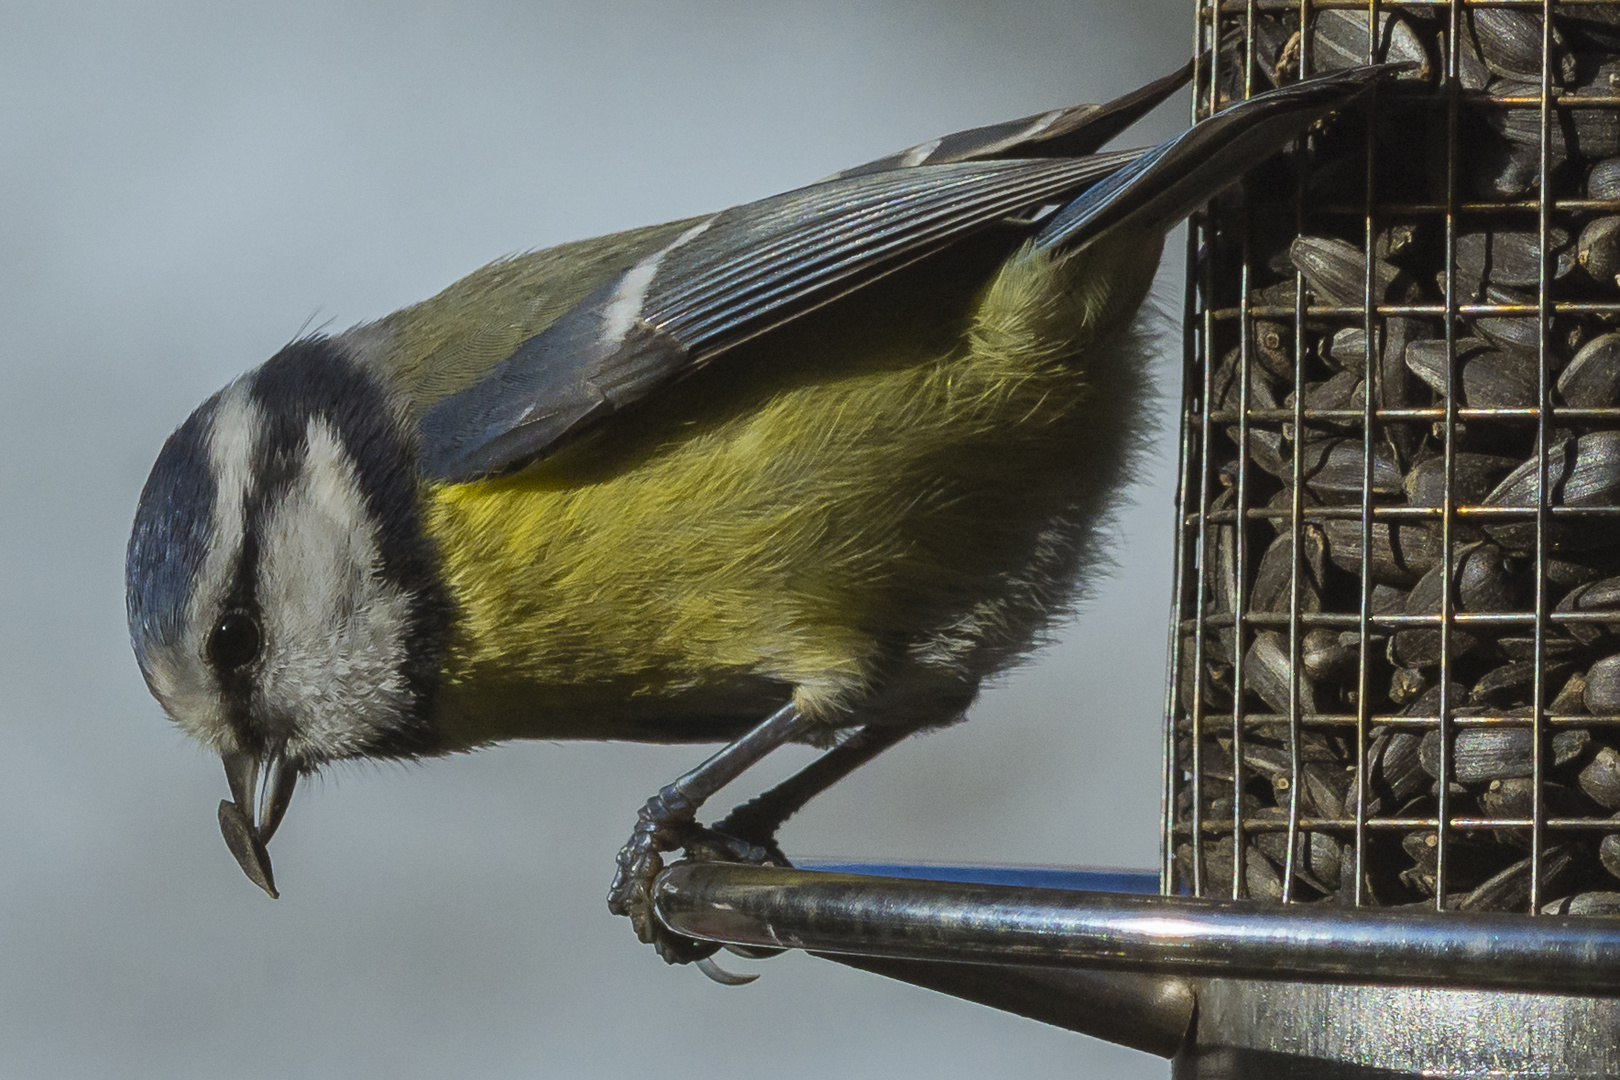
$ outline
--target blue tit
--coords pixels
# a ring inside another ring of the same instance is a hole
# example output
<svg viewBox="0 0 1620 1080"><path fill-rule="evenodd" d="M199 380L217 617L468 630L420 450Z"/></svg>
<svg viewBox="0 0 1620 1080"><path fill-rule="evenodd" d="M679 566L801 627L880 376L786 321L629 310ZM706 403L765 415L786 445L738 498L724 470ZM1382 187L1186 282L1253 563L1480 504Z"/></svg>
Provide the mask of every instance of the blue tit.
<svg viewBox="0 0 1620 1080"><path fill-rule="evenodd" d="M1074 598L1098 552L1097 529L1141 440L1144 346L1131 327L1155 274L1166 230L1380 77L1376 67L1304 81L1237 104L1155 149L1105 151L1100 147L1187 82L1186 70L1102 106L1079 106L944 137L785 194L714 213L498 260L417 305L332 336L304 336L209 398L166 440L141 495L127 554L127 615L133 649L148 686L174 723L222 757L232 798L220 804L220 826L244 870L275 896L266 848L301 777L344 758L424 758L520 738L732 743L648 802L621 856L609 903L672 960L694 958L690 944L666 940L647 904L661 854L679 847L729 858L780 859L770 836L809 796L907 734L961 718L984 680L1025 656ZM831 747L819 763L710 830L696 825L697 806L763 755L789 740Z"/></svg>

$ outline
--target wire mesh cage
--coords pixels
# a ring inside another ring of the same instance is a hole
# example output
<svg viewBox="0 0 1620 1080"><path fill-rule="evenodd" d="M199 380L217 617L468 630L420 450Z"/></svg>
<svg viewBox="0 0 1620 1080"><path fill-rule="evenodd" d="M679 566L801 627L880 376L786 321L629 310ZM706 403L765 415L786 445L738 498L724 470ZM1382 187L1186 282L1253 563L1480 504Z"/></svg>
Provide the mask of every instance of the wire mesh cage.
<svg viewBox="0 0 1620 1080"><path fill-rule="evenodd" d="M658 879L658 916L676 933L747 948L823 950L863 968L1170 1057L1176 1078L1620 1075L1620 922L1580 916L1620 915L1620 0L1197 0L1195 119L1270 87L1337 68L1392 61L1401 69L1194 218L1189 233L1181 466L1165 724L1164 818L1158 896L1133 895L1085 870L1058 884L1021 873L898 875L895 867L778 868L677 864Z"/></svg>
<svg viewBox="0 0 1620 1080"><path fill-rule="evenodd" d="M1371 62L1406 62L1407 69L1195 219L1190 234L1182 457L1166 741L1163 891L1197 896L1448 910L1620 915L1620 343L1620 4L1610 0L1321 0L1198 0L1197 114L1304 75Z"/></svg>

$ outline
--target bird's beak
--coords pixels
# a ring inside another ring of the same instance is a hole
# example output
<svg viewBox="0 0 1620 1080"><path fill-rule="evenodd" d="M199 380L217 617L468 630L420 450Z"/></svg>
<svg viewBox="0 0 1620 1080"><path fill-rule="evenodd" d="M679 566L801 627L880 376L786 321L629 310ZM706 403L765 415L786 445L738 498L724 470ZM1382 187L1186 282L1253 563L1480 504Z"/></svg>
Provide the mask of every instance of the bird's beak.
<svg viewBox="0 0 1620 1080"><path fill-rule="evenodd" d="M298 768L288 763L282 752L274 751L262 756L239 752L226 752L221 757L234 801L221 801L218 814L221 830L228 847L247 876L273 898L278 897L266 845L280 823L290 802L298 777Z"/></svg>

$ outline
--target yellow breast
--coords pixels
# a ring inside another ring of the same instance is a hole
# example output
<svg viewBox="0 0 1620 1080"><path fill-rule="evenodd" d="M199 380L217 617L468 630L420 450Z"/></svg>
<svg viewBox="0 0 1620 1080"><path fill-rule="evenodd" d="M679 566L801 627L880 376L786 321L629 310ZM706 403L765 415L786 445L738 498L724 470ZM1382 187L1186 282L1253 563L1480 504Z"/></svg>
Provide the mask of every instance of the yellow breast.
<svg viewBox="0 0 1620 1080"><path fill-rule="evenodd" d="M856 348L837 326L718 364L564 453L507 478L438 487L429 492L428 523L457 612L443 671L436 721L451 743L466 745L513 737L719 738L793 693L801 706L832 718L900 670L925 641L982 615L1030 558L1049 522L1079 513L1084 530L1113 489L1127 453L1143 380L1133 363L1115 362L1119 337L1151 283L1158 245L1142 243L1123 264L1086 252L1060 266L1027 250L1009 261L950 332L873 342L872 355L846 359ZM1093 260L1112 269L1108 276L1086 273Z"/></svg>

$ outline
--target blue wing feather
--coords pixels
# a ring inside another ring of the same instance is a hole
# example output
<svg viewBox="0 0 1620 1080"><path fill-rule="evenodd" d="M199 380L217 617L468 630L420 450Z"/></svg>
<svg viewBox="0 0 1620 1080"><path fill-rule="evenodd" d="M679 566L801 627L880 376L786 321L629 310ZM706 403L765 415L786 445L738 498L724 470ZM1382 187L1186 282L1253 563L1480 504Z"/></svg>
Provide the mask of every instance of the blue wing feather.
<svg viewBox="0 0 1620 1080"><path fill-rule="evenodd" d="M456 482L511 470L552 452L578 433L703 366L715 356L996 226L1003 228L1008 252L1028 238L1047 248L1076 249L1104 231L1122 227L1159 234L1294 138L1317 118L1344 104L1398 64L1348 70L1282 88L1235 105L1157 148L1027 160L998 158L896 167L886 171L852 170L851 174L715 214L630 266L537 335L525 341L482 381L439 402L422 420L421 464L428 478ZM1174 76L1136 94L1130 107L1108 114L1115 119L1173 90ZM1044 222L1012 216L1053 202L1065 204ZM995 152L998 135L966 140L985 154Z"/></svg>

